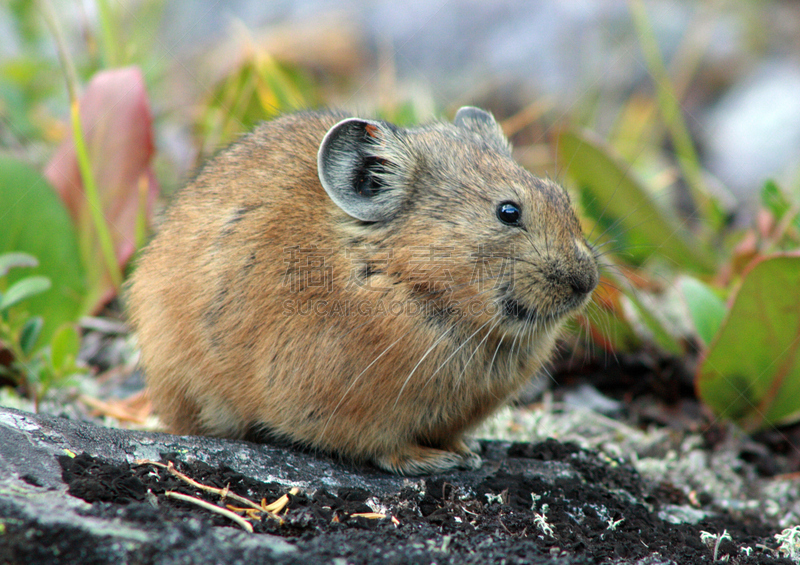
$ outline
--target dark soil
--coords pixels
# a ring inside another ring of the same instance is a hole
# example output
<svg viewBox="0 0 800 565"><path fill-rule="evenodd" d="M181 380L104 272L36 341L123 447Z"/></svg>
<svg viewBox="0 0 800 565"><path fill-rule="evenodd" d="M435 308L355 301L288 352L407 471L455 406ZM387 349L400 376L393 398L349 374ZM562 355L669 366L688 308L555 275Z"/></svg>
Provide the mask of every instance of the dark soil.
<svg viewBox="0 0 800 565"><path fill-rule="evenodd" d="M762 545L775 531L752 516L714 515L695 524L673 523L658 516L672 504L688 504L679 490L667 484L648 486L629 465L568 444L548 441L537 444L504 444L500 458L564 462L566 471L553 479L513 471L514 465L500 465L497 472L478 482L453 484L440 477L424 481L424 489L407 488L394 495L381 497L360 488L294 494L279 520L265 516L254 524L255 535L270 534L288 539L303 556L288 554L272 563L324 563L340 557L350 564L397 563L547 563L558 555L559 563L611 563L621 559L628 562L654 555L682 564L713 563L713 550L700 541L700 531L722 533L725 529L737 543L722 541L717 558L727 557L732 564L792 563ZM204 528L235 527L229 519L196 506L164 496L165 491L172 490L220 504L219 496L202 491L173 476L166 469L148 464L113 464L85 455L59 458L70 494L92 503L90 512L100 517L113 516L128 522L179 523L193 517L202 521ZM251 500L272 502L289 491L284 485L261 483L225 467L215 468L201 462L186 463L174 455L165 455L161 462L172 461L177 469L200 483L230 490ZM353 516L377 511L387 515L379 519ZM739 550L746 545L753 549L749 556ZM498 444L489 441L483 448L495 449ZM543 515L550 530L542 522Z"/></svg>
<svg viewBox="0 0 800 565"><path fill-rule="evenodd" d="M599 357L581 353L570 349L560 352L550 372L553 380L555 397L559 399L568 391L582 384L590 385L608 398L619 401L620 409L609 416L631 426L643 429L651 425L674 430L681 433L696 433L702 435L706 449L712 450L725 443L728 438L730 429L727 422L719 420L696 396L694 377L696 355L688 354L681 358L661 354L646 347L634 353L617 353L612 356ZM758 432L747 438L742 438L739 456L742 460L753 465L762 478L800 473L800 422Z"/></svg>

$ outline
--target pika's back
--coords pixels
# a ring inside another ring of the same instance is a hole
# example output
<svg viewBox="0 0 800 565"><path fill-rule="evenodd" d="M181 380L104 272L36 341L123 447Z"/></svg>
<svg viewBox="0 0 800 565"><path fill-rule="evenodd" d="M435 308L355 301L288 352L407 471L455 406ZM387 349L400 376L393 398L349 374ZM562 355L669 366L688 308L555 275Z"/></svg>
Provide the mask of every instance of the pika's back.
<svg viewBox="0 0 800 565"><path fill-rule="evenodd" d="M317 173L316 154L322 139L332 126L345 117L331 112L305 112L283 116L273 121L263 123L254 131L244 136L240 140L219 152L206 163L191 182L177 194L173 204L168 210L164 229L170 229L178 225L210 234L213 230L209 222L232 226L257 207L270 208L285 200L298 202L297 212L307 219L325 208L328 200L321 189ZM293 218L268 215L277 224L291 224ZM288 205L282 212L292 214L293 207ZM214 212L206 216L206 209ZM312 226L315 222L303 222Z"/></svg>
<svg viewBox="0 0 800 565"><path fill-rule="evenodd" d="M198 325L219 334L218 325L229 317L246 316L251 309L246 306L244 296L231 304L231 297L237 289L248 287L266 297L281 281L283 250L296 246L330 248L333 244L326 219L331 204L320 185L316 170L316 151L327 130L343 117L330 113L306 112L286 116L264 124L210 159L192 180L176 195L163 220L159 232L143 253L131 286L131 314L141 331L147 331L149 318L159 315L151 310L157 305L165 316L174 310L189 343Z"/></svg>
<svg viewBox="0 0 800 565"><path fill-rule="evenodd" d="M453 123L439 122L411 129L335 113L307 112L285 116L263 125L214 157L176 197L159 232L141 256L130 287L129 312L139 338L144 369L156 410L173 432L240 437L254 430L406 474L476 466L480 459L467 448L461 437L514 393L548 360L563 321L586 303L599 278L593 252L586 244L566 193L556 185L533 176L513 162L508 142L491 114L470 107L460 109Z"/></svg>

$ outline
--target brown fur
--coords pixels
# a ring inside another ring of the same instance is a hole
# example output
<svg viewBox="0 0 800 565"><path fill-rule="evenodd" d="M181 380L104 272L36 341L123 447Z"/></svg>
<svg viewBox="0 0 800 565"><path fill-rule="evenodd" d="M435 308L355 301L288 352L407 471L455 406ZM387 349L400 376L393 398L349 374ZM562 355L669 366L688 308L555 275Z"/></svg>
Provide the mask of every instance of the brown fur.
<svg viewBox="0 0 800 565"><path fill-rule="evenodd" d="M195 179L178 194L159 231L141 257L130 287L129 311L138 335L148 385L157 411L171 432L241 437L253 426L301 444L360 460L370 460L385 469L407 475L478 465L480 461L462 442L463 434L499 407L549 359L562 319L585 303L597 280L596 262L584 239L565 192L553 183L535 178L512 161L507 143L493 123L435 124L412 130L381 129L375 151L386 165L385 184L403 198L399 212L387 221L365 223L346 214L327 195L318 178L317 154L326 132L347 115L309 112L285 116L263 125L209 161ZM525 229L502 224L495 210L504 200L520 203ZM525 323L503 309L508 297L537 314ZM589 292L574 291L575 280Z"/></svg>

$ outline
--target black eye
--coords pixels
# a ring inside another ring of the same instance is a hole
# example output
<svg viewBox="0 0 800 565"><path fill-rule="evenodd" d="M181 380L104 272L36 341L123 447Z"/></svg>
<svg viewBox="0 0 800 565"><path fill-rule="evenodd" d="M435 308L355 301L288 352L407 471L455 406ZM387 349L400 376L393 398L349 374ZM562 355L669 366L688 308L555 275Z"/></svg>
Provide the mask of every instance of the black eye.
<svg viewBox="0 0 800 565"><path fill-rule="evenodd" d="M508 225L516 226L520 225L521 213L519 205L513 202L504 202L499 205L497 209L497 216L500 221Z"/></svg>

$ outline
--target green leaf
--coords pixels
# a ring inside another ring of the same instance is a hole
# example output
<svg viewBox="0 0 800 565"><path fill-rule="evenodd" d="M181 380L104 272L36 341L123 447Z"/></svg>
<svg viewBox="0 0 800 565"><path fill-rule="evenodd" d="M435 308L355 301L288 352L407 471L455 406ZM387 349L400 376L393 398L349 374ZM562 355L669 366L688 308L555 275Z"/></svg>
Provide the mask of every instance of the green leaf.
<svg viewBox="0 0 800 565"><path fill-rule="evenodd" d="M727 311L724 302L709 286L694 278L687 276L681 276L677 282L679 288L684 298L699 338L707 349L721 326Z"/></svg>
<svg viewBox="0 0 800 565"><path fill-rule="evenodd" d="M761 260L746 272L728 316L704 357L698 371L696 382L699 396L718 416L739 421L747 430L796 421L800 416L800 307L800 253L777 255Z"/></svg>
<svg viewBox="0 0 800 565"><path fill-rule="evenodd" d="M20 332L19 341L22 352L28 357L34 349L36 343L41 333L44 321L40 316L35 316L27 320Z"/></svg>
<svg viewBox="0 0 800 565"><path fill-rule="evenodd" d="M584 196L585 201L593 204L588 211L601 223L601 227L616 229L614 236L617 247L629 255L633 263L640 263L655 254L665 257L675 264L688 266L702 272L714 271L715 259L700 241L678 225L676 221L664 214L651 195L631 173L630 166L622 163L611 154L611 150L587 135L569 131L559 134L558 145L559 159L566 164L566 174L576 182Z"/></svg>
<svg viewBox="0 0 800 565"><path fill-rule="evenodd" d="M55 333L51 342L51 357L53 368L57 371L66 370L73 365L78 354L80 346L80 340L78 332L74 325L70 324L63 324Z"/></svg>
<svg viewBox="0 0 800 565"><path fill-rule="evenodd" d="M50 289L52 285L49 278L41 276L33 276L20 279L15 283L5 292L0 300L0 311L6 310L20 302Z"/></svg>
<svg viewBox="0 0 800 565"><path fill-rule="evenodd" d="M5 277L12 268L27 267L37 267L38 263L37 259L31 255L24 253L12 253L14 252L0 255L0 277Z"/></svg>
<svg viewBox="0 0 800 565"><path fill-rule="evenodd" d="M774 180L767 180L764 184L761 191L761 201L763 206L773 214L777 221L788 211L791 205L786 196Z"/></svg>
<svg viewBox="0 0 800 565"><path fill-rule="evenodd" d="M40 174L21 162L6 156L0 156L0 254L10 251L26 253L38 258L39 266L30 271L19 272L11 271L8 275L9 285L30 274L48 277L54 285L51 291L32 297L24 306L31 315L41 315L44 321L41 338L48 342L57 327L67 321L74 321L84 314L81 308L86 292L84 273L79 254L75 231L63 204L51 186Z"/></svg>
<svg viewBox="0 0 800 565"><path fill-rule="evenodd" d="M791 199L781 187L773 180L767 180L762 188L761 195L761 200L762 206L770 212L777 223L784 221L784 218L787 213L795 214L791 221L796 230L800 230L800 215L794 207Z"/></svg>
<svg viewBox="0 0 800 565"><path fill-rule="evenodd" d="M645 327L651 334L655 343L663 350L673 355L680 356L684 354L683 348L676 338L672 335L665 325L656 313L651 310L636 290L632 289L625 294L635 309L641 321Z"/></svg>

